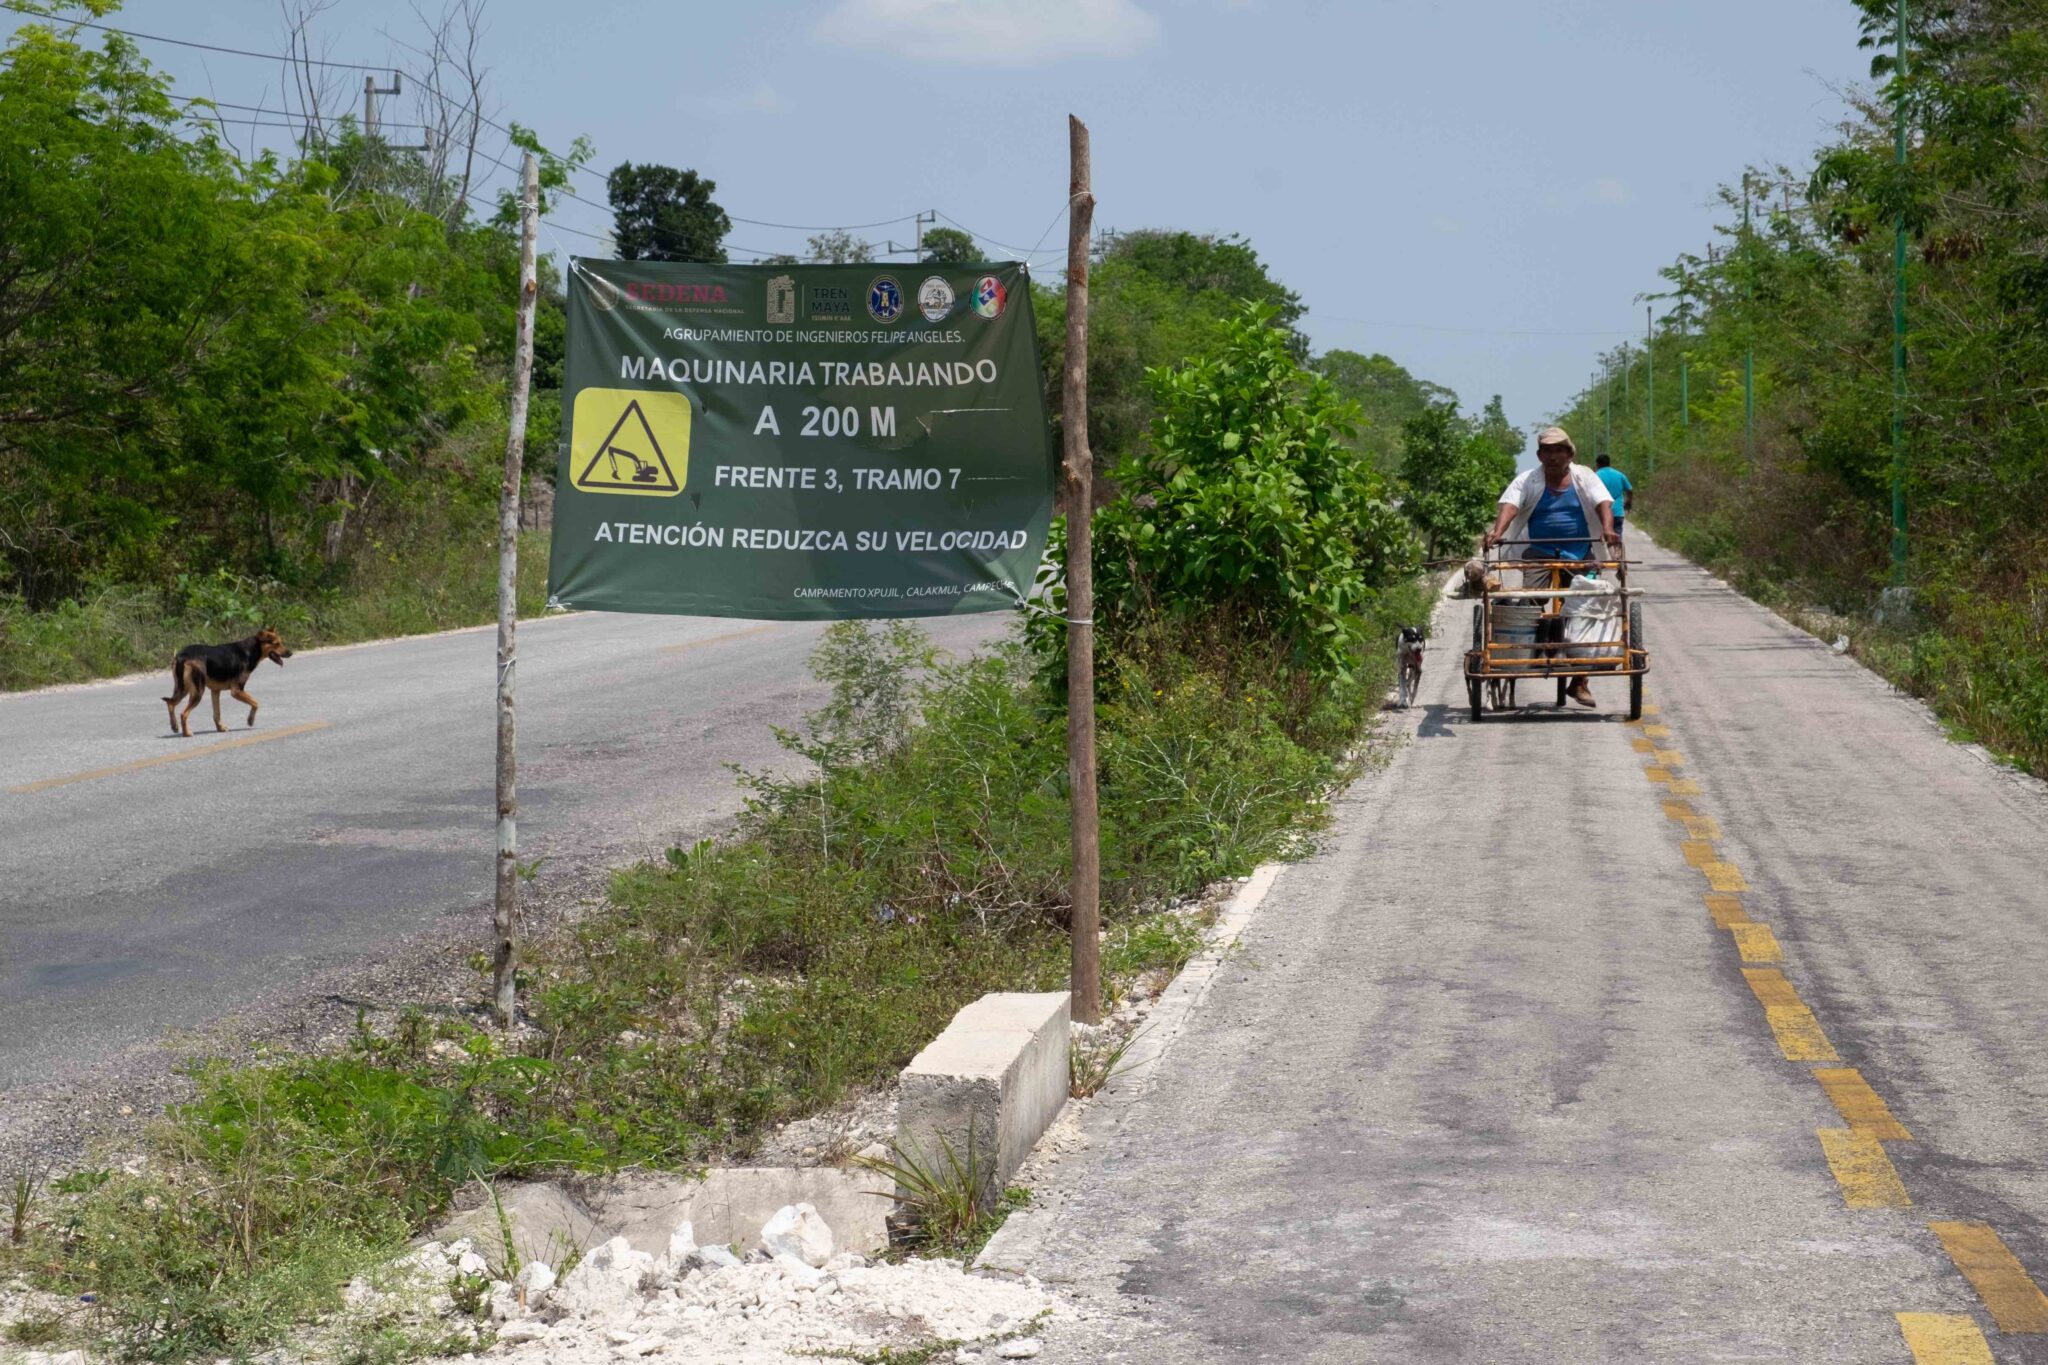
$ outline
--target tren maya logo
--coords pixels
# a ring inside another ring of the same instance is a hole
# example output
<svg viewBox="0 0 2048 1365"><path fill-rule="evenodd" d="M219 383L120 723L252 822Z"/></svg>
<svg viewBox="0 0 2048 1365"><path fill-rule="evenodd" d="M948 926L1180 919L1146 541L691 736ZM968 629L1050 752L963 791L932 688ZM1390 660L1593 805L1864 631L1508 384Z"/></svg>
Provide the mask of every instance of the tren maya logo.
<svg viewBox="0 0 2048 1365"><path fill-rule="evenodd" d="M884 275L876 278L870 284L867 297L867 308L872 318L881 323L893 323L901 316L905 305L904 295L900 285L892 276Z"/></svg>

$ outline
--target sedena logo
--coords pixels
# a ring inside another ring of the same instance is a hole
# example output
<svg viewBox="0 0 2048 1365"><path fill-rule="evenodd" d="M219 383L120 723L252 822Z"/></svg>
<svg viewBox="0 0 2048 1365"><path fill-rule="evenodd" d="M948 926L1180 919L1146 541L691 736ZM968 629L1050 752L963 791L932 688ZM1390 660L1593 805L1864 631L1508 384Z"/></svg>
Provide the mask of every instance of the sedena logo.
<svg viewBox="0 0 2048 1365"><path fill-rule="evenodd" d="M587 388L577 392L572 411L570 469L572 486L581 492L666 497L681 493L686 480L693 407L686 395L672 392Z"/></svg>

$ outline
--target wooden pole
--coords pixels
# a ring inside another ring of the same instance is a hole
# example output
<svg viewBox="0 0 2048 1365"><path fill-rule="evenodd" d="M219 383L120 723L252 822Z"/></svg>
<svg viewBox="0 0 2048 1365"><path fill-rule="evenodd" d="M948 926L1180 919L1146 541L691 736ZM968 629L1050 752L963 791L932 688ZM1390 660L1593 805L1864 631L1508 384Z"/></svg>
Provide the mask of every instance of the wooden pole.
<svg viewBox="0 0 2048 1365"><path fill-rule="evenodd" d="M1066 346L1063 385L1064 488L1067 524L1068 746L1072 854L1071 921L1071 1013L1074 1020L1093 1024L1100 1020L1099 895L1100 862L1094 695L1092 557L1092 457L1087 438L1087 371L1089 250L1094 202L1091 192L1089 134L1084 124L1070 115L1070 224L1066 300Z"/></svg>
<svg viewBox="0 0 2048 1365"><path fill-rule="evenodd" d="M499 512L498 626L497 637L497 756L496 779L497 847L494 918L493 1009L499 1026L509 1028L515 1018L516 996L518 886L515 699L515 643L517 600L517 545L524 450L534 346L538 180L537 163L530 151L522 161L520 287L510 413Z"/></svg>

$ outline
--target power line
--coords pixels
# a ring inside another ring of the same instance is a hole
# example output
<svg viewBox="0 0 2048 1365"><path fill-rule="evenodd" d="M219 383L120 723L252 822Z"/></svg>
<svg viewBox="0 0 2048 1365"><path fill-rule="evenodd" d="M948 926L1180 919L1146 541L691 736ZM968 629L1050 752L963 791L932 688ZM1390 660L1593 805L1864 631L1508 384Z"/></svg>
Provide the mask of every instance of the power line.
<svg viewBox="0 0 2048 1365"><path fill-rule="evenodd" d="M0 8L51 22L121 34L128 37L231 55L328 68L371 71L387 71L399 69L392 63L374 64L334 61L234 48L137 31L83 20L58 19L0 0ZM914 214L864 224L814 225L786 224L727 215L733 223L796 231L849 231L888 226L914 220ZM455 117L474 115L478 121L512 138L512 130L469 105L455 109ZM561 188L555 192L608 213L611 207ZM571 164L570 169L608 184L608 176L581 164ZM384 126L420 128L428 125L379 122ZM262 110L258 112L287 112Z"/></svg>
<svg viewBox="0 0 2048 1365"><path fill-rule="evenodd" d="M62 18L43 14L25 7L0 0L0 8L56 24L94 29L140 39L230 55L238 55L276 61L292 61L311 66L368 71L387 71L395 69L391 63L375 64L344 62L259 52L140 32L80 19Z"/></svg>
<svg viewBox="0 0 2048 1365"><path fill-rule="evenodd" d="M215 100L205 97L172 95L171 99L189 104L201 104L214 107L282 117L308 123L315 121L312 116L293 110ZM377 122L379 128L427 128L436 126L422 123L387 120L380 116ZM334 115L322 115L321 121L338 121L340 116Z"/></svg>

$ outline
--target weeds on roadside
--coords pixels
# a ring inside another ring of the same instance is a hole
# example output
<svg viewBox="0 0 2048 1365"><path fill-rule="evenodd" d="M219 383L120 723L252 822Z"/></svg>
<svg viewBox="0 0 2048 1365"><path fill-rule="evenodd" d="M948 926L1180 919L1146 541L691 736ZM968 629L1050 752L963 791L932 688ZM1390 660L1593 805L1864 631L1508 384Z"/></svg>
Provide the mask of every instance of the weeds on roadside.
<svg viewBox="0 0 2048 1365"><path fill-rule="evenodd" d="M1139 1029L1088 1039L1073 1039L1069 1046L1069 1096L1075 1098L1091 1098L1116 1077L1132 1069L1137 1063L1126 1064L1125 1058L1143 1031Z"/></svg>

